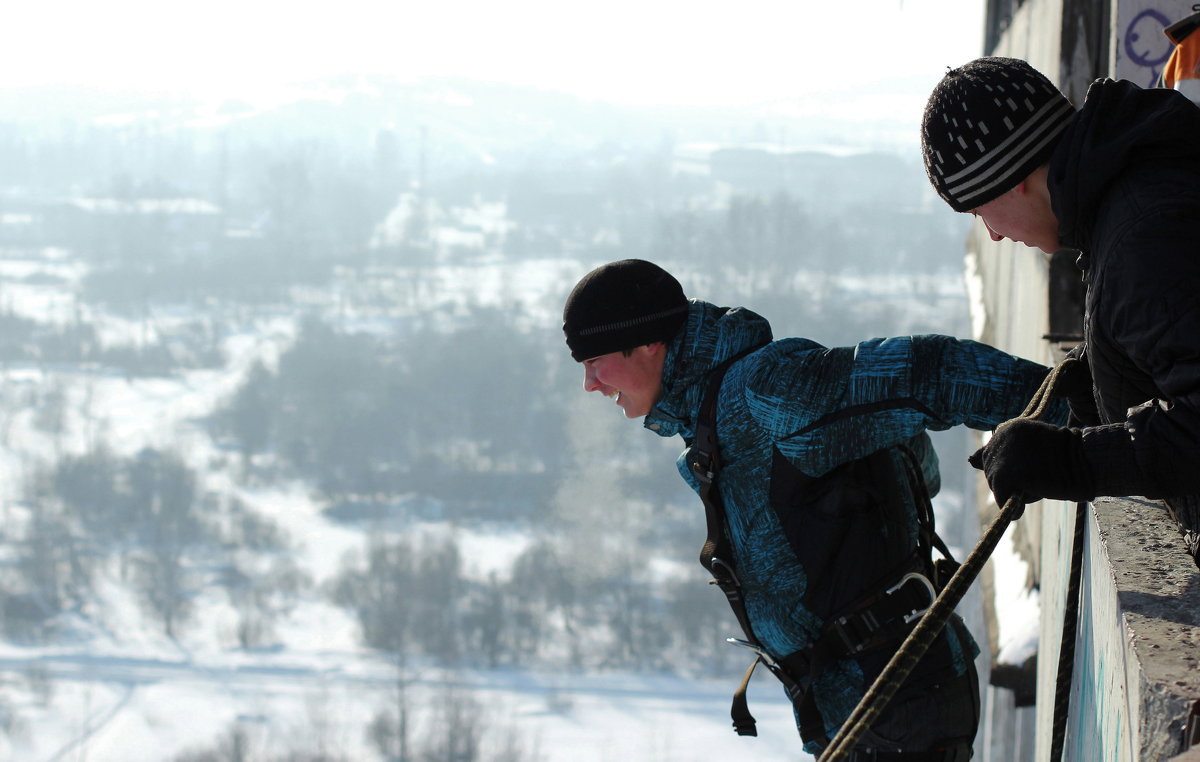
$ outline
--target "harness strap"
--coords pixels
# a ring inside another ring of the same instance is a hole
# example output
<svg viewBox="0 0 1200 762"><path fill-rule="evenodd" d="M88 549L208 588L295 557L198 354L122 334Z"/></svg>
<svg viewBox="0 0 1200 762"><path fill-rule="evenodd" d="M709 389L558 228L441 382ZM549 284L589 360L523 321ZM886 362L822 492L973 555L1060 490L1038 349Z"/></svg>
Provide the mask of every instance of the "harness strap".
<svg viewBox="0 0 1200 762"><path fill-rule="evenodd" d="M689 467L700 486L699 495L705 508L707 531L706 539L701 549L699 561L713 576L712 582L722 590L746 638L744 641L731 640L754 651L757 657L747 670L733 698L731 713L734 728L738 735L757 736L756 720L748 709L746 694L749 682L758 663L762 660L786 685L795 682L776 666L754 635L741 593L741 585L732 564L731 547L724 530L724 509L716 483L720 467L715 421L717 397L726 372L735 362L764 345L755 345L729 358L712 370L698 414L694 438L689 444Z"/></svg>
<svg viewBox="0 0 1200 762"><path fill-rule="evenodd" d="M710 372L707 386L699 408L694 436L689 445L688 457L690 469L700 486L699 495L705 507L707 528L707 536L700 553L700 563L713 574L716 582L721 585L735 611L748 638L757 645L757 640L752 636L739 593L726 587L741 588L733 570L731 547L724 530L725 512L716 481L720 468L719 446L716 435L716 409L719 391L726 373L731 366L747 355L766 345L760 344L748 348L725 360Z"/></svg>
<svg viewBox="0 0 1200 762"><path fill-rule="evenodd" d="M750 680L760 660L756 658L749 666L739 686L734 693L731 708L731 716L734 728L739 736L757 736L756 721L749 710L746 696Z"/></svg>
<svg viewBox="0 0 1200 762"><path fill-rule="evenodd" d="M700 485L699 494L706 510L707 536L700 553L700 563L713 574L719 585L725 579L731 579L736 584L736 577L733 573L729 543L724 530L724 511L716 481L720 468L715 419L718 393L728 368L741 358L761 347L757 346L746 350L724 361L711 372L708 383L698 414L695 434L689 449L690 469ZM721 559L725 568L715 568L714 559ZM745 631L749 622L742 622L739 617ZM736 611L739 607L730 600Z"/></svg>
<svg viewBox="0 0 1200 762"><path fill-rule="evenodd" d="M819 660L815 653L826 654L834 658L857 654L895 640L907 633L911 625L926 611L937 597L933 584L924 574L909 572L890 588L875 596L866 604L851 612L835 618L814 646L814 661Z"/></svg>
<svg viewBox="0 0 1200 762"><path fill-rule="evenodd" d="M901 445L897 447L901 455L916 507L919 527L919 538L918 547L935 590L940 592L960 566L936 530L932 500L916 455L908 445ZM943 558L934 560L932 556L932 549L937 549Z"/></svg>
<svg viewBox="0 0 1200 762"><path fill-rule="evenodd" d="M813 730L812 738L817 739L823 744L829 741L823 730L823 725L819 712L815 712L815 703L809 711L803 708L805 700L811 701L811 692L807 692L803 686L792 678L791 674L808 674L807 661L803 654L794 654L785 659L783 664L778 663L761 647L740 639L728 638L726 642L746 648L756 653L757 657L748 668L741 683L734 693L731 708L731 715L734 727L739 735L757 736L756 720L749 711L746 696L749 682L758 664L763 663L783 684L786 696L800 712L802 725Z"/></svg>
<svg viewBox="0 0 1200 762"><path fill-rule="evenodd" d="M855 655L903 638L936 597L937 580L912 570L918 564L926 574L934 574L929 545L937 547L948 560L951 555L933 529L932 506L912 452L906 452L909 477L917 497L921 540L917 559L908 563L894 584L834 620L811 649L788 656L786 666L777 662L754 635L733 563L732 548L725 531L725 511L717 485L721 458L716 435L716 410L719 391L729 367L763 345L755 346L730 357L711 371L698 413L694 437L689 443L688 466L699 485L699 495L706 510L707 536L700 553L700 562L713 576L712 582L722 590L747 639L729 641L752 650L757 655L734 694L730 713L738 735L757 736L756 720L748 709L746 694L749 682L760 661L779 679L796 708L802 738L824 744L828 742L823 719L809 686L816 673L835 659Z"/></svg>

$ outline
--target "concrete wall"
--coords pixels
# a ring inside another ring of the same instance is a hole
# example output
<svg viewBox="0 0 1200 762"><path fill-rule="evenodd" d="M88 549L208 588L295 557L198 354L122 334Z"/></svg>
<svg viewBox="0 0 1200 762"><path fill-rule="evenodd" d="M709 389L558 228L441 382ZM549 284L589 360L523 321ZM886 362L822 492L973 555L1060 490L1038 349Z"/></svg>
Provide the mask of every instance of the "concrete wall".
<svg viewBox="0 0 1200 762"><path fill-rule="evenodd" d="M1186 552L1179 531L1160 504L1137 499L1101 499L1089 508L1082 598L1064 759L1082 762L1172 759L1190 746L1190 735L1200 736L1200 722L1192 715L1200 705L1200 571ZM1075 13L1063 14L1064 0L1026 0L1014 12L995 49L987 53L1023 58L1056 81L1076 105L1081 104L1088 85L1098 75L1115 76L1145 86L1152 85L1171 50L1161 32L1163 26L1192 12L1193 2L1180 0L1110 0L1107 39L1099 39ZM1015 710L990 688L984 726L977 744L978 760L1049 760L1063 606L1065 601L1074 506L1056 500L1028 507L1024 518L1011 528L1015 547L1030 565L1040 591L1041 610L1036 710ZM982 226L976 224L967 242L966 267L974 337L1013 353L1049 364L1061 358L1064 348L1042 339L1048 329L1048 256L1016 244L991 242ZM995 505L981 500L981 523L989 522ZM990 570L980 580L988 599ZM1097 61L1103 61L1108 71L1097 70Z"/></svg>
<svg viewBox="0 0 1200 762"><path fill-rule="evenodd" d="M1100 498L1091 506L1085 542L1082 592L1064 760L1076 762L1123 762L1131 760L1169 760L1185 750L1185 727L1200 696L1200 573L1185 551L1179 530L1160 503L1138 499ZM1056 502L1046 504L1042 593L1042 663L1039 678L1036 760L1049 759L1055 671L1073 513L1072 506Z"/></svg>

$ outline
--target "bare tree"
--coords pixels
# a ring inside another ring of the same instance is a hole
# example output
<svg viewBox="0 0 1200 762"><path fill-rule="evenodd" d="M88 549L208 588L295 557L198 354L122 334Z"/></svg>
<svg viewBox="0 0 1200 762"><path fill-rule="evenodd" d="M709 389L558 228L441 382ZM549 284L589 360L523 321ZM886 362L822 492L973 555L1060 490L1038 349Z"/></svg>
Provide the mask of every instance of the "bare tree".
<svg viewBox="0 0 1200 762"><path fill-rule="evenodd" d="M435 704L430 726L418 755L419 762L481 762L481 741L486 728L482 705L470 694L454 686L445 686L440 692Z"/></svg>

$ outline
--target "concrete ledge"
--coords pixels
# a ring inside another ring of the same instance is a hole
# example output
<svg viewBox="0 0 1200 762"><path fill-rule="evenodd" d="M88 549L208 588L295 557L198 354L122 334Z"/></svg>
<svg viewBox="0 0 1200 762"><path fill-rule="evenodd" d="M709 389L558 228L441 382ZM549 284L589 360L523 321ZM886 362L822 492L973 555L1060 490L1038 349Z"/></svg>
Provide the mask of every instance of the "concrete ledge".
<svg viewBox="0 0 1200 762"><path fill-rule="evenodd" d="M1085 542L1082 592L1065 757L1080 762L1168 761L1184 752L1185 730L1200 697L1200 570L1186 550L1180 530L1161 503L1133 498L1101 498L1092 505ZM1061 554L1069 547L1071 506L1058 513L1049 502L1043 514L1043 572L1042 585L1065 591L1068 565L1065 556L1046 560L1045 553ZM1039 759L1048 754L1056 664L1039 671L1038 738ZM1047 662L1054 662L1058 652L1058 638L1046 634L1061 624L1063 595L1043 596L1043 635L1040 653ZM1055 603L1046 608L1047 596Z"/></svg>

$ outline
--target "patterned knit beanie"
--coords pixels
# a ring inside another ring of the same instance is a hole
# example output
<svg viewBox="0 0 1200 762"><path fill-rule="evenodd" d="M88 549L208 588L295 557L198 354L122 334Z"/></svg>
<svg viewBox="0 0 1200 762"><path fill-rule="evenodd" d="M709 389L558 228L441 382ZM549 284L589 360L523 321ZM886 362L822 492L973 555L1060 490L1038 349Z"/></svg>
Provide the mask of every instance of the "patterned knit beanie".
<svg viewBox="0 0 1200 762"><path fill-rule="evenodd" d="M1016 186L1050 157L1060 135L1075 113L1071 103L1050 80L1024 61L1005 57L984 57L947 72L930 97L922 121L922 147L927 175L940 196L957 212L966 212L994 199Z"/></svg>
<svg viewBox="0 0 1200 762"><path fill-rule="evenodd" d="M686 320L689 303L678 281L659 266L643 260L630 259L609 263L594 270L582 278L568 297L563 313L563 330L573 358L582 361L606 354L660 341L669 341L680 329Z"/></svg>

